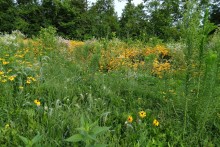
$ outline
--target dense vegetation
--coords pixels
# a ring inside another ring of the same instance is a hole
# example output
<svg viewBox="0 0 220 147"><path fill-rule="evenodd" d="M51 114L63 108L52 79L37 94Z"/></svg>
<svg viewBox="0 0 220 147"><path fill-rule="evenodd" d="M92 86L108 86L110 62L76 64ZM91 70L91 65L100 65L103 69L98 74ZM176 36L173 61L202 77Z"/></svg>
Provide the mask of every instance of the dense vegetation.
<svg viewBox="0 0 220 147"><path fill-rule="evenodd" d="M0 146L4 147L23 146L31 147L38 146L48 147L52 146L108 146L112 147L119 146L125 147L134 146L203 146L212 147L220 145L220 35L220 31L213 22L218 23L215 18L218 13L211 14L208 8L213 7L213 11L218 12L218 4L205 1L188 1L179 7L175 7L180 1L148 1L135 7L129 0L119 21L115 13L112 0L100 0L88 8L86 1L80 0L69 1L49 0L37 1L19 0L15 3L11 1L1 0L1 22L0 31L4 32L0 36ZM149 6L149 15L142 10ZM79 39L84 41L69 40L69 38ZM210 35L213 30L217 30L214 34Z"/></svg>
<svg viewBox="0 0 220 147"><path fill-rule="evenodd" d="M117 37L121 39L136 39L146 41L155 37L165 40L179 40L182 36L182 32L180 32L180 27L184 12L186 11L186 0L143 0L143 3L136 6L132 3L132 0L120 0L122 1L126 1L127 3L120 18L117 15L114 8L115 0L97 0L97 2L92 4L87 0L0 0L0 32L6 32L10 33L14 30L19 30L30 37L36 36L42 27L45 28L51 26L55 27L59 35L65 38L83 40L94 38L109 38ZM217 0L200 0L195 2L199 5L198 11L204 14L206 7L210 10L209 18L214 24L219 24L220 8L220 2Z"/></svg>

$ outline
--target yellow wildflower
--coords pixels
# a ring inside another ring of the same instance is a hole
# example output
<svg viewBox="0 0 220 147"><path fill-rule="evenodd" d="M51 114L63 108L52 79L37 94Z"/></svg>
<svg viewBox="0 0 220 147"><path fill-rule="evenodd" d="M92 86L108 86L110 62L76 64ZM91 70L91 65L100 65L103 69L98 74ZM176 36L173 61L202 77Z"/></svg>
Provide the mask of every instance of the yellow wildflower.
<svg viewBox="0 0 220 147"><path fill-rule="evenodd" d="M39 100L35 99L37 100L34 100L34 102L37 106L41 106L39 105L41 104Z"/></svg>
<svg viewBox="0 0 220 147"><path fill-rule="evenodd" d="M154 118L153 125L155 126L159 126L159 121L155 119Z"/></svg>
<svg viewBox="0 0 220 147"><path fill-rule="evenodd" d="M140 111L139 114L140 117L142 118L146 117L146 112L144 111Z"/></svg>
<svg viewBox="0 0 220 147"><path fill-rule="evenodd" d="M27 77L27 79L26 83L29 84L33 81L34 81L35 83L36 79L32 77Z"/></svg>
<svg viewBox="0 0 220 147"><path fill-rule="evenodd" d="M130 123L132 123L133 119L133 117L132 116L128 116L127 122L128 121Z"/></svg>
<svg viewBox="0 0 220 147"><path fill-rule="evenodd" d="M11 81L15 81L14 80L16 76L11 76L7 78Z"/></svg>
<svg viewBox="0 0 220 147"><path fill-rule="evenodd" d="M5 65L9 64L9 62L5 61L3 61L2 64Z"/></svg>
<svg viewBox="0 0 220 147"><path fill-rule="evenodd" d="M0 71L0 75L3 75L5 73L2 71Z"/></svg>

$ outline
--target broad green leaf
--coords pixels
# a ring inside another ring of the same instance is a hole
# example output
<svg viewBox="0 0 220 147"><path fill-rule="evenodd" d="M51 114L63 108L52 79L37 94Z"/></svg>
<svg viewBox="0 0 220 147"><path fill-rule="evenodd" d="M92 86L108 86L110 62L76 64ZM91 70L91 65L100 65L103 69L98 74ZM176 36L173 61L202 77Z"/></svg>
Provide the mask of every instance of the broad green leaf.
<svg viewBox="0 0 220 147"><path fill-rule="evenodd" d="M83 138L81 134L76 134L66 139L65 140L65 141L72 142L78 142L83 140Z"/></svg>
<svg viewBox="0 0 220 147"><path fill-rule="evenodd" d="M98 121L96 121L89 126L91 128L92 128L98 125Z"/></svg>
<svg viewBox="0 0 220 147"><path fill-rule="evenodd" d="M23 141L25 145L28 145L30 141L28 138L24 137L19 135L19 138Z"/></svg>
<svg viewBox="0 0 220 147"><path fill-rule="evenodd" d="M94 130L92 130L95 135L102 133L109 130L110 127L101 127L97 126L92 129Z"/></svg>
<svg viewBox="0 0 220 147"><path fill-rule="evenodd" d="M39 133L31 140L33 144L37 143L38 142L42 139L42 137Z"/></svg>
<svg viewBox="0 0 220 147"><path fill-rule="evenodd" d="M84 115L82 115L80 119L81 125L81 126L85 126L85 124Z"/></svg>
<svg viewBox="0 0 220 147"><path fill-rule="evenodd" d="M82 131L87 132L86 128L82 127L76 128L77 131Z"/></svg>
<svg viewBox="0 0 220 147"><path fill-rule="evenodd" d="M86 137L88 139L92 140L97 141L96 136L92 134L91 136L91 134L87 134Z"/></svg>

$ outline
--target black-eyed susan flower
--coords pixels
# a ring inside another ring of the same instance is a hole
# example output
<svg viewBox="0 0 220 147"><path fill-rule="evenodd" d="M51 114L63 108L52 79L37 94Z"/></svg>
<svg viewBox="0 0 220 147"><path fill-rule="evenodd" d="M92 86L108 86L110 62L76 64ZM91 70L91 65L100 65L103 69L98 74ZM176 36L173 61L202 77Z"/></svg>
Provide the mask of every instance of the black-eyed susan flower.
<svg viewBox="0 0 220 147"><path fill-rule="evenodd" d="M15 81L14 80L16 76L10 76L7 78L11 81Z"/></svg>
<svg viewBox="0 0 220 147"><path fill-rule="evenodd" d="M159 121L155 119L154 118L153 125L157 127L158 125L159 127Z"/></svg>
<svg viewBox="0 0 220 147"><path fill-rule="evenodd" d="M34 100L34 102L37 106L41 106L39 105L41 104L39 100L35 99L37 100Z"/></svg>
<svg viewBox="0 0 220 147"><path fill-rule="evenodd" d="M139 114L140 118L142 118L146 117L146 112L144 111L140 111Z"/></svg>
<svg viewBox="0 0 220 147"><path fill-rule="evenodd" d="M133 118L132 116L128 116L127 120L130 124L131 122L132 124Z"/></svg>

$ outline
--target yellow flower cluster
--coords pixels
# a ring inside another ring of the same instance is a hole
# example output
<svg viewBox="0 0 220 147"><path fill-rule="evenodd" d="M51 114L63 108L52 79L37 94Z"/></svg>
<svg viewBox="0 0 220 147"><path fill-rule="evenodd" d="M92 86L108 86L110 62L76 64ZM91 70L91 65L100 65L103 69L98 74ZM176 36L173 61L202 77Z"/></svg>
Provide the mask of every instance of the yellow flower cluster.
<svg viewBox="0 0 220 147"><path fill-rule="evenodd" d="M141 111L138 113L140 118L142 119L146 117L146 112L145 111ZM127 122L132 123L133 122L133 118L130 114L127 119Z"/></svg>
<svg viewBox="0 0 220 147"><path fill-rule="evenodd" d="M13 70L11 69L10 69L6 72L5 72L1 70L0 71L0 82L5 83L8 81L14 81L16 77L16 75L12 75L9 73Z"/></svg>
<svg viewBox="0 0 220 147"><path fill-rule="evenodd" d="M157 61L159 60L157 59L155 59L153 63L153 66L152 73L157 75L158 76L160 77L158 78L162 78L163 73L166 71L170 70L171 66L171 64L170 63L166 61L165 63Z"/></svg>
<svg viewBox="0 0 220 147"><path fill-rule="evenodd" d="M101 55L100 64L99 62L100 67L100 71L109 71L121 69L126 68L137 70L138 68L143 66L145 63L143 57L142 59L142 54L140 50L136 48L124 49L126 48L120 48L116 50L102 50Z"/></svg>
<svg viewBox="0 0 220 147"><path fill-rule="evenodd" d="M32 68L30 69L34 72L39 69L39 64L37 64L37 60L36 57L41 54L41 50L39 46L39 42L38 41L34 41L30 39L22 39L24 40L20 40L19 44L23 44L21 48L16 48L18 49L11 51L13 50L8 49L1 53L0 64L0 82L5 83L8 81L13 81L17 78L20 78L16 76L18 76L18 72L25 70L23 69ZM26 83L29 84L33 81L35 81L37 80L33 77L27 77L27 79ZM21 83L19 86L22 87L23 87Z"/></svg>
<svg viewBox="0 0 220 147"><path fill-rule="evenodd" d="M37 80L33 77L27 77L26 83L29 84L32 82L35 82Z"/></svg>
<svg viewBox="0 0 220 147"><path fill-rule="evenodd" d="M146 48L145 53L143 53L147 56L151 54L154 54L158 56L160 54L162 54L162 57L166 56L166 54L167 56L169 52L167 48L161 45L158 45L153 48Z"/></svg>
<svg viewBox="0 0 220 147"><path fill-rule="evenodd" d="M156 46L152 48L149 47L144 50L143 50L136 48L126 48L122 46L122 47L115 49L102 50L101 53L101 58L99 63L100 71L109 71L121 69L127 69L127 68L136 70L140 68L143 68L146 63L145 58L151 55L154 55L155 59L153 65L152 73L156 74L161 77L163 72L168 71L171 67L171 65L166 59L165 62L161 63L157 60L160 58L164 58L169 55L169 51L166 47L159 45Z"/></svg>
<svg viewBox="0 0 220 147"><path fill-rule="evenodd" d="M67 43L67 50L69 55L71 55L75 49L84 45L85 45L85 43L81 41L79 41L69 40Z"/></svg>
<svg viewBox="0 0 220 147"><path fill-rule="evenodd" d="M142 119L146 117L146 112L144 111L140 111L139 114L139 118L141 118ZM126 122L131 124L133 122L133 118L130 114L127 118L127 121ZM156 119L154 119L152 124L157 127L159 126L159 121Z"/></svg>
<svg viewBox="0 0 220 147"><path fill-rule="evenodd" d="M166 47L159 45L158 45L153 48L147 48L145 52L145 55L148 56L152 54L155 55L155 58L153 62L152 73L158 76L160 77L158 78L162 78L164 72L169 71L171 69L171 65L169 61L165 59L164 61L163 59L164 57L169 56L169 51ZM163 62L159 61L159 59L163 60Z"/></svg>

